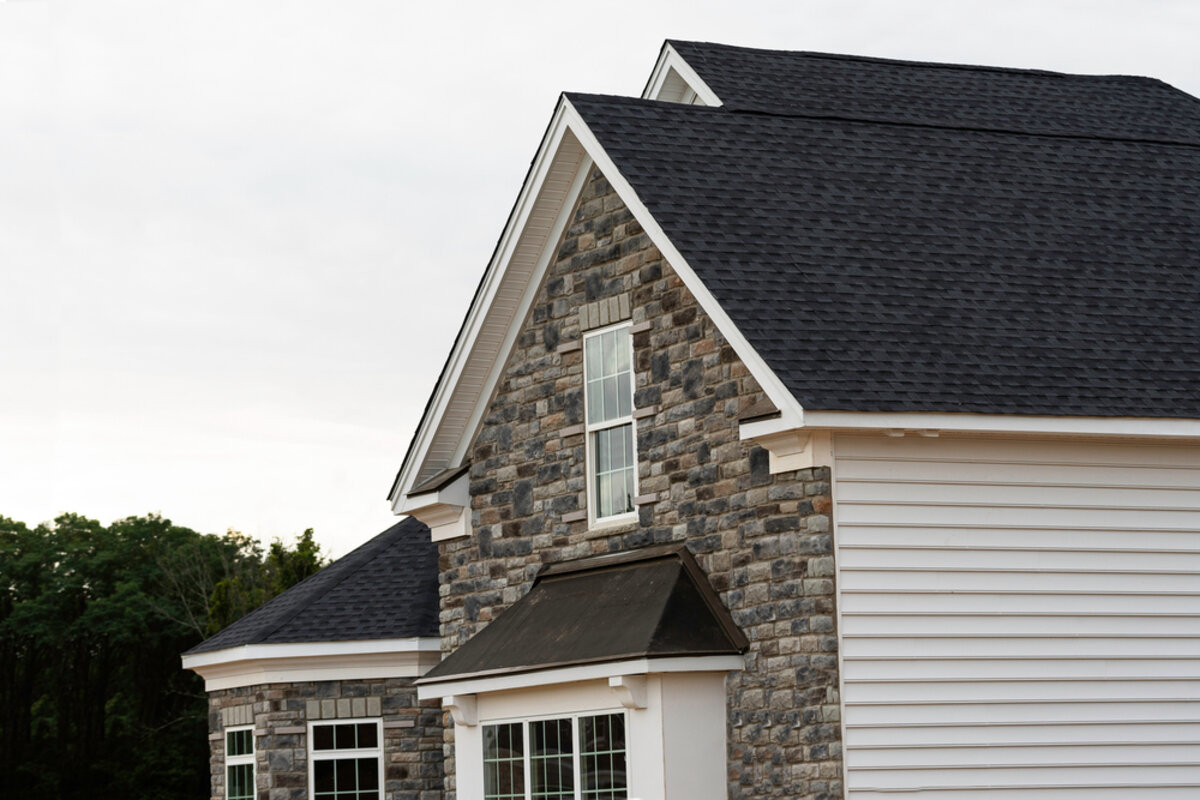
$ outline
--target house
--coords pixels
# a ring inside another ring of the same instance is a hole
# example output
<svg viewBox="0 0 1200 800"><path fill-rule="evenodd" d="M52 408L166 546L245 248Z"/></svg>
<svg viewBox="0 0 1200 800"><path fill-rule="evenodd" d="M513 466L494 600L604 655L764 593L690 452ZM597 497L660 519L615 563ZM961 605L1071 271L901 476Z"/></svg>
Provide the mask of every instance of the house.
<svg viewBox="0 0 1200 800"><path fill-rule="evenodd" d="M597 798L1185 798L1200 796L1200 100L1153 79L892 61L667 41L641 98L562 95L390 494L394 510L426 522L439 549L441 662L417 681L418 696L447 709L446 798Z"/></svg>
<svg viewBox="0 0 1200 800"><path fill-rule="evenodd" d="M1200 101L1156 80L896 61L667 41L641 98L562 96L389 495L394 511L409 518L184 656L210 689L214 798L298 799L481 800L1016 798L1194 798L1200 786Z"/></svg>
<svg viewBox="0 0 1200 800"><path fill-rule="evenodd" d="M286 800L303 797L409 800L441 795L442 715L438 704L418 701L413 680L439 661L437 630L437 551L424 524L408 517L184 654L183 665L204 677L208 695L213 800Z"/></svg>

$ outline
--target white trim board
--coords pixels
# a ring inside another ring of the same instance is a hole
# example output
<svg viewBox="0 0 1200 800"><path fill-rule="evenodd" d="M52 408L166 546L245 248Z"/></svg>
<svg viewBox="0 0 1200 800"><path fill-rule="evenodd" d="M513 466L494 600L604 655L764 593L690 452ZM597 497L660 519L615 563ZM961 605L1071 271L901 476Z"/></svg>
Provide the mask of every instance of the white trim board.
<svg viewBox="0 0 1200 800"><path fill-rule="evenodd" d="M426 679L418 681L418 696L421 700L541 687L549 685L615 678L625 676L683 672L723 672L744 669L744 658L739 655L644 658L541 670L514 674L456 678L437 681Z"/></svg>
<svg viewBox="0 0 1200 800"><path fill-rule="evenodd" d="M205 679L206 692L269 683L404 677L417 678L441 661L440 640L435 637L415 637L403 639L249 645L182 656L182 667L195 671Z"/></svg>
<svg viewBox="0 0 1200 800"><path fill-rule="evenodd" d="M665 42L641 98L671 102L683 102L714 107L722 105L721 100L674 48L670 42Z"/></svg>

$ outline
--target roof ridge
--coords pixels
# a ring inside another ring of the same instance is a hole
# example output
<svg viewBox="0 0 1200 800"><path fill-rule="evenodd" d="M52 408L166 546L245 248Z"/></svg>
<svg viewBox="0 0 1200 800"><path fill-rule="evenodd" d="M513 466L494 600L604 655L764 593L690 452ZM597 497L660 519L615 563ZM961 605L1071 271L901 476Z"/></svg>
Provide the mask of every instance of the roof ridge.
<svg viewBox="0 0 1200 800"><path fill-rule="evenodd" d="M750 108L733 109L726 106L696 106L643 98L589 93L566 93L567 98L584 97L668 106L674 109L685 109L690 112L771 117L853 122L904 127L1013 135L1121 143L1146 144L1200 148L1200 138L1195 141L1081 133L1024 130L1011 128L963 125L954 125L930 121L913 121L893 120L864 116L804 113L797 111L780 111Z"/></svg>
<svg viewBox="0 0 1200 800"><path fill-rule="evenodd" d="M996 72L1010 74L1019 74L1043 77L1094 80L1114 80L1148 82L1164 85L1182 92L1167 82L1151 76L1105 73L1076 73L1034 68L1014 67L948 62L922 61L887 57L813 51L750 47L713 42L667 39L668 44L686 44L719 48L732 51L766 53L821 59L873 63L898 66L963 71Z"/></svg>

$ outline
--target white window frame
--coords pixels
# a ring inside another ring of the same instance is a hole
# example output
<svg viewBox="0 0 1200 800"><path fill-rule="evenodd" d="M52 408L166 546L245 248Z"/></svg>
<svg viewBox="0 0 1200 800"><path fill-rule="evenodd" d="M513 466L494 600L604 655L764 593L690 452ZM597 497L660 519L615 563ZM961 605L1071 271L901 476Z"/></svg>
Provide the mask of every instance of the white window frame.
<svg viewBox="0 0 1200 800"><path fill-rule="evenodd" d="M225 765L224 770L225 797L230 799L229 767L236 766L251 765L251 777L252 797L257 797L257 768L256 764L257 746L255 739L253 725L227 726L223 731L223 744ZM229 734L249 730L251 746L249 754L231 756L229 752Z"/></svg>
<svg viewBox="0 0 1200 800"><path fill-rule="evenodd" d="M572 770L575 800L582 800L582 780L579 723L581 718L615 715L621 716L624 722L625 741L626 791L628 797L631 793L629 779L632 772L630 767L631 751L629 745L629 728L630 722L627 711L622 707L610 709L601 709L568 713L551 713L535 715L480 720L480 749L477 755L485 773L482 731L483 727L521 723L522 730L525 800L532 800L530 733L530 723L542 721L570 719L572 732Z"/></svg>
<svg viewBox="0 0 1200 800"><path fill-rule="evenodd" d="M637 497L639 489L639 456L637 444L638 433L636 421L633 415L636 389L636 374L632 330L629 336L630 392L629 415L595 423L591 423L588 411L588 394L587 343L589 339L623 327L632 329L632 321L626 321L586 331L583 337L583 381L587 504L589 528L599 528L624 524L637 519L638 511L636 504L631 511L604 517L598 517L598 491L596 486L593 445L593 433L625 425L630 425L633 454L633 496Z"/></svg>
<svg viewBox="0 0 1200 800"><path fill-rule="evenodd" d="M340 718L325 720L311 720L307 722L308 782L308 798L315 798L315 763L319 761L376 757L378 769L378 800L385 799L383 730L380 717L373 718ZM368 724L375 724L377 747L367 748L316 750L314 746L314 728L324 726Z"/></svg>

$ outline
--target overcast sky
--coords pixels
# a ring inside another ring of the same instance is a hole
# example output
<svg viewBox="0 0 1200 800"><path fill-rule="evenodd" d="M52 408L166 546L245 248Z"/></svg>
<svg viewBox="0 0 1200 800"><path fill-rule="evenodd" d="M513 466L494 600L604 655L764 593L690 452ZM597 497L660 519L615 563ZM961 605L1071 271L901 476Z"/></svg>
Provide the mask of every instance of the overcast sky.
<svg viewBox="0 0 1200 800"><path fill-rule="evenodd" d="M326 550L339 556L393 522L385 496L561 90L638 95L666 37L769 47L1085 72L1148 74L1200 95L1200 4L1189 0L929 2L656 2L439 3L351 0L78 2L0 2L0 513L33 524L71 510L105 521L155 511L203 532L237 529L269 541L313 527Z"/></svg>

